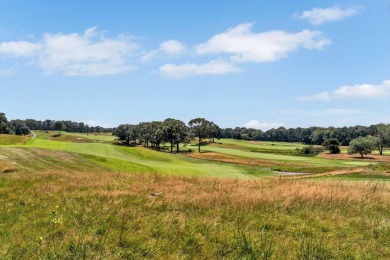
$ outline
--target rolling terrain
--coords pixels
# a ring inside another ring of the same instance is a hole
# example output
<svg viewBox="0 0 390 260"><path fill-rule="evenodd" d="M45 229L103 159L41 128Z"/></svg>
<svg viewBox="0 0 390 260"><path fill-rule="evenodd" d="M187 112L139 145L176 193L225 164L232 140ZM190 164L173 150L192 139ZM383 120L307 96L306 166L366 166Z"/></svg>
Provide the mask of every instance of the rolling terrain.
<svg viewBox="0 0 390 260"><path fill-rule="evenodd" d="M127 147L113 144L114 138L109 135L99 135L68 133L55 137L56 132L45 133L36 130L36 138L16 138L0 134L4 141L0 148L0 253L2 259L38 258L139 259L188 259L192 258L213 259L217 258L238 259L330 259L334 258L361 259L390 259L390 167L387 161L378 156L363 160L350 156L340 158L325 156L306 157L294 155L295 148L302 148L302 144L253 142L224 139L202 146L202 152L175 154L138 146ZM196 150L195 144L190 144L181 150ZM282 175L284 171L305 174L301 175Z"/></svg>

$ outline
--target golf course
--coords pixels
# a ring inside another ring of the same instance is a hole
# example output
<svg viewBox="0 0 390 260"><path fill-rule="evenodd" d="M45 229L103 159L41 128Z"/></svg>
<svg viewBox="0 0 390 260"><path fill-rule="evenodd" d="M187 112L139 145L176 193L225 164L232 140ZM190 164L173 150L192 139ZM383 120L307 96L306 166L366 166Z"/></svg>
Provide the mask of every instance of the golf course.
<svg viewBox="0 0 390 260"><path fill-rule="evenodd" d="M314 156L301 156L295 152L305 146L299 143L245 141L232 139L206 140L198 153L196 140L186 145L181 144L181 153L170 152L169 146L156 149L134 144L124 145L109 133L74 133L38 130L27 136L0 134L0 254L5 259L31 258L60 259L112 259L220 259L328 259L337 258L358 259L390 258L390 157L387 150L381 156L374 153L361 160L360 156L342 154L346 158L341 159L325 153Z"/></svg>

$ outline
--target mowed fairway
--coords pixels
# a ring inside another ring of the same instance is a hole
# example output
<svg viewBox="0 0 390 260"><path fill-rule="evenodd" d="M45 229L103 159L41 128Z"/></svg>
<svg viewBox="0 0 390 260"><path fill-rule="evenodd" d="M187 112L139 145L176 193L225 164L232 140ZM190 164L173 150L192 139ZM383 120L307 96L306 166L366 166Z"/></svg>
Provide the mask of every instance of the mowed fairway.
<svg viewBox="0 0 390 260"><path fill-rule="evenodd" d="M48 140L44 140L36 138L30 141L25 147L30 147L70 152L84 155L89 159L101 165L113 170L126 172L147 173L175 174L184 175L213 176L232 178L253 178L251 177L266 175L271 173L270 169L255 168L251 166L239 165L232 165L191 158L181 155L170 154L156 151L140 147L124 147L110 144L100 143L81 143L61 142Z"/></svg>
<svg viewBox="0 0 390 260"><path fill-rule="evenodd" d="M233 155L250 158L262 159L283 162L302 163L311 165L328 166L366 166L371 164L375 164L376 162L365 161L349 160L329 160L313 157L309 157L285 155L278 154L276 150L289 150L293 151L297 148L302 148L304 145L292 143L280 143L260 142L256 143L245 141L234 140L228 139L221 139L219 142L223 145L212 145L204 146L203 149L205 151L209 151ZM233 145L225 147L224 144ZM256 148L261 150L257 151ZM260 151L264 150L264 152Z"/></svg>

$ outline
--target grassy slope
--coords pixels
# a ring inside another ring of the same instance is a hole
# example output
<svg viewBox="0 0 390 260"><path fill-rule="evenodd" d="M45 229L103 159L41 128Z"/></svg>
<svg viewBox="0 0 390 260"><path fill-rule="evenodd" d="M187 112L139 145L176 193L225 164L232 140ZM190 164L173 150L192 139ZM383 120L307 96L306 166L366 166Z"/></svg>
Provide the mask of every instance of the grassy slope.
<svg viewBox="0 0 390 260"><path fill-rule="evenodd" d="M269 181L214 179L191 177L127 174L100 171L87 167L82 170L69 168L61 169L66 163L58 159L59 168L55 170L22 171L0 175L0 254L2 259L80 259L194 259L329 259L333 258L348 259L390 259L390 227L389 223L390 201L390 187L376 183L325 182L297 180L273 180ZM44 149L18 149L23 155L41 158L41 166L52 161L50 153L36 154ZM83 159L76 155L67 154L68 164L74 166L82 164ZM17 148L9 148L9 156L27 165L32 164L19 159L11 150ZM163 192L161 197L148 196L152 192ZM51 151L56 156L64 156L61 152Z"/></svg>
<svg viewBox="0 0 390 260"><path fill-rule="evenodd" d="M60 142L38 139L34 139L26 146L39 148L72 152L82 154L87 158L101 165L114 170L147 173L177 174L192 175L214 176L236 178L250 178L254 175L261 176L265 176L271 173L271 169L256 168L252 166L238 165L233 165L190 158L184 156L158 152L153 150L136 147L127 147L115 146L110 144L94 143L76 143Z"/></svg>
<svg viewBox="0 0 390 260"><path fill-rule="evenodd" d="M102 134L91 134L79 133L75 133L63 132L64 135L66 135L78 137L90 139L95 140L110 142L115 140L115 136L112 136L112 135L108 133Z"/></svg>
<svg viewBox="0 0 390 260"><path fill-rule="evenodd" d="M29 136L20 136L16 135L0 134L0 145L13 145L24 144L29 138Z"/></svg>
<svg viewBox="0 0 390 260"><path fill-rule="evenodd" d="M223 147L213 146L204 146L202 150L228 154L250 158L264 159L269 160L279 161L283 161L308 164L326 166L363 166L368 165L373 163L371 162L362 161L342 160L329 160L312 157L306 157L286 155L272 154L268 153L252 152L247 150L243 150Z"/></svg>
<svg viewBox="0 0 390 260"><path fill-rule="evenodd" d="M0 161L16 167L16 172L0 173L0 255L2 259L60 258L143 259L190 259L194 258L213 259L223 258L234 259L328 259L332 258L383 259L390 258L390 186L378 181L346 182L342 180L270 180L216 179L136 173L154 172L199 175L245 177L258 173L262 168L210 162L136 147L124 147L101 143L73 143L34 139L26 146L0 146ZM148 196L152 192L163 192L161 197ZM120 169L134 174L120 174Z"/></svg>
<svg viewBox="0 0 390 260"><path fill-rule="evenodd" d="M230 139L219 139L221 140L216 140L216 142L224 144L228 144L246 147L249 148L259 148L275 150L281 149L282 150L293 150L297 148L303 148L305 145L298 143L277 142L265 142L249 141Z"/></svg>

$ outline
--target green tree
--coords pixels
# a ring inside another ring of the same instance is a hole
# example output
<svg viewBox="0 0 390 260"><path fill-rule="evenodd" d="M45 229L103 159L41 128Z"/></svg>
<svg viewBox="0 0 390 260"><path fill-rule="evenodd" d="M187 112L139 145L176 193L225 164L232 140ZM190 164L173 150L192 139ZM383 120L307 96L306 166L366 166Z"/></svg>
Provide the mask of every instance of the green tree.
<svg viewBox="0 0 390 260"><path fill-rule="evenodd" d="M54 130L59 131L59 135L61 135L61 131L64 130L64 123L61 121L56 121L54 124Z"/></svg>
<svg viewBox="0 0 390 260"><path fill-rule="evenodd" d="M386 147L390 147L390 125L380 124L377 127L377 132L375 145L378 149L380 155L383 155L383 149Z"/></svg>
<svg viewBox="0 0 390 260"><path fill-rule="evenodd" d="M332 129L324 129L320 128L322 129L317 129L313 131L311 135L310 134L311 143L314 144L320 145L325 142L326 139L334 138L333 131Z"/></svg>
<svg viewBox="0 0 390 260"><path fill-rule="evenodd" d="M327 149L328 149L331 154L339 154L341 152L339 146L340 145L339 141L335 138L329 138L331 139L326 139L322 145L324 147Z"/></svg>
<svg viewBox="0 0 390 260"><path fill-rule="evenodd" d="M368 136L366 137L359 137L351 141L348 148L348 154L354 154L359 153L363 159L364 154L371 154L372 151L375 147L375 140L372 136Z"/></svg>
<svg viewBox="0 0 390 260"><path fill-rule="evenodd" d="M18 120L18 119L16 120L11 120L9 123L13 130L16 135L28 135L30 133L30 129L26 126L23 120Z"/></svg>
<svg viewBox="0 0 390 260"><path fill-rule="evenodd" d="M160 145L164 140L164 132L162 128L163 127L163 123L159 121L154 121L150 122L150 129L152 132L150 140L152 147L160 149Z"/></svg>
<svg viewBox="0 0 390 260"><path fill-rule="evenodd" d="M203 140L204 139L210 136L210 128L211 122L207 120L204 118L196 118L189 121L189 126L190 128L193 132L194 136L198 138L198 150L200 153L200 146Z"/></svg>
<svg viewBox="0 0 390 260"><path fill-rule="evenodd" d="M12 128L7 119L5 114L0 112L0 134L13 134L13 132Z"/></svg>
<svg viewBox="0 0 390 260"><path fill-rule="evenodd" d="M154 131L153 126L151 122L143 122L138 125L139 133L140 144L141 143L142 143L148 147L149 147L149 143L152 138Z"/></svg>
<svg viewBox="0 0 390 260"><path fill-rule="evenodd" d="M123 141L128 145L130 142L131 141L137 142L136 141L138 137L138 130L137 126L133 125L126 124L122 124L117 127L113 133L114 136L118 137L118 140Z"/></svg>
<svg viewBox="0 0 390 260"><path fill-rule="evenodd" d="M181 143L185 143L187 139L187 128L184 122L175 119L169 118L163 121L163 130L165 138L166 141L170 143L171 152L173 152L173 146L176 146L176 151L178 152L180 151L179 147Z"/></svg>
<svg viewBox="0 0 390 260"><path fill-rule="evenodd" d="M210 134L210 136L212 140L213 143L215 139L215 138L219 139L221 135L221 131L220 127L213 122L210 122L209 128Z"/></svg>

